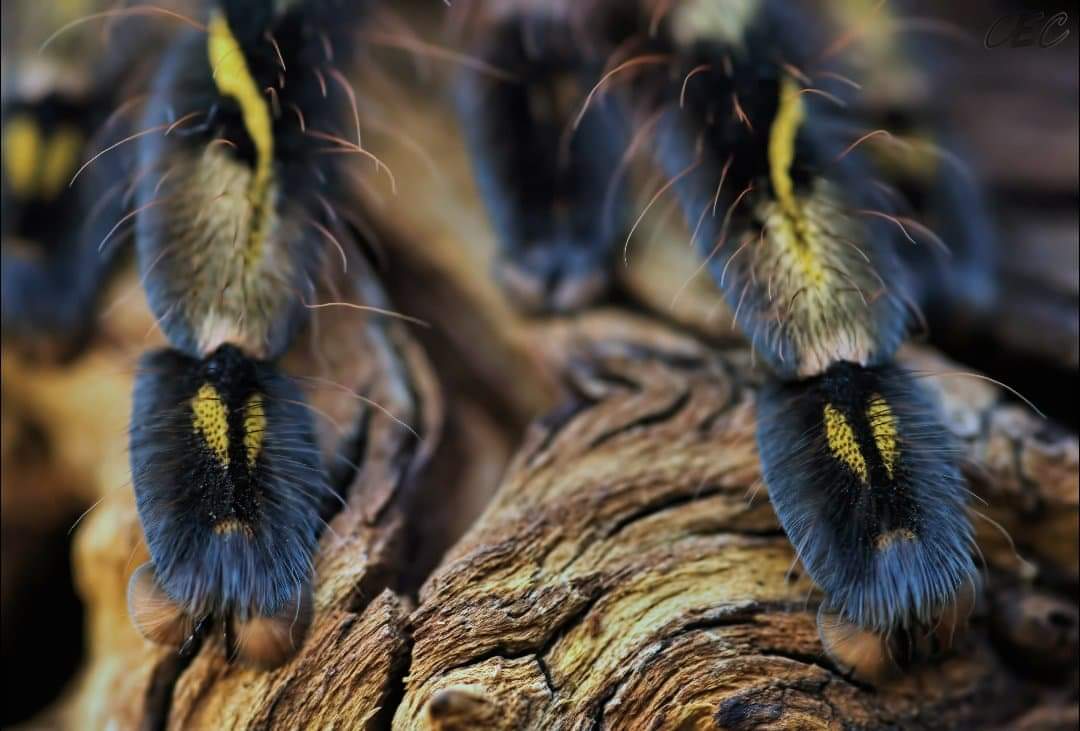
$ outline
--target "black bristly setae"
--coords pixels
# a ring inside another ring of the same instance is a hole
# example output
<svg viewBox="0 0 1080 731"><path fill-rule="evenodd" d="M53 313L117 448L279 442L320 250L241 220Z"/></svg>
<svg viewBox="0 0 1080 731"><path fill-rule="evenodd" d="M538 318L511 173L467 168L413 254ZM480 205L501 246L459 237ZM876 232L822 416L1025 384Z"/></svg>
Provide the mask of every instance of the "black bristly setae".
<svg viewBox="0 0 1080 731"><path fill-rule="evenodd" d="M872 638L891 638L896 644L881 651L899 660L913 655L925 636L934 634L947 643L973 597L978 583L973 562L974 538L966 509L966 488L957 466L958 448L938 417L935 405L907 372L893 364L865 367L839 361L819 376L800 382L771 381L758 393L758 441L763 473L774 508L805 568L827 595L818 616L826 649L863 676L874 677L888 670L886 659L877 653L859 657L862 631Z"/></svg>
<svg viewBox="0 0 1080 731"><path fill-rule="evenodd" d="M172 350L159 350L144 356L136 384L131 433L131 460L138 505L157 578L163 589L194 619L228 612L241 627L259 616L271 616L306 596L318 527L317 499L325 489L322 465L299 389L270 364L249 360L234 346L224 345L201 361Z"/></svg>

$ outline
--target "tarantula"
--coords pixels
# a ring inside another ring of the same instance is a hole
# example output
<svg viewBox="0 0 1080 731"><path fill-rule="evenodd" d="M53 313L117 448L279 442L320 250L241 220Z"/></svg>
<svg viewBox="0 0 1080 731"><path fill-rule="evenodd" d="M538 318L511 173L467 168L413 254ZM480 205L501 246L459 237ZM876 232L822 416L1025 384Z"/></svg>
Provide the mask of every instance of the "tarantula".
<svg viewBox="0 0 1080 731"><path fill-rule="evenodd" d="M915 129L936 121L908 118L896 99L865 105L851 74L864 71L853 49L816 36L799 7L775 0L542 3L523 0L479 8L465 17L469 51L479 60L461 73L454 92L481 194L501 244L494 274L514 301L531 314L562 313L598 302L612 289L612 273L634 228L627 160L642 149L665 180L656 196L674 190L699 257L770 376L758 396L758 440L765 481L779 519L811 577L825 591L818 622L824 645L839 663L869 678L951 639L978 590L965 490L952 445L929 396L893 359L921 305L942 309L939 282L957 272L964 288L983 292L989 244L975 188L938 155L900 156L867 120L898 119ZM362 212L355 207L350 155L394 179L362 142L357 98L342 72L364 48L354 32L369 19L368 4L333 0L215 0L184 30L134 52L153 72L148 91L133 105L119 93L128 64L83 96L4 100L4 336L79 344L116 253L132 241L148 302L169 345L140 360L130 434L132 481L151 559L132 575L128 597L132 620L149 640L184 647L219 626L233 655L255 666L274 667L296 651L311 619L312 556L337 483L319 450L311 410L282 358L309 324L316 302L328 264L340 259L358 308L377 313L384 329L394 316L370 266ZM917 216L932 219L956 254L957 270L910 246L939 239ZM19 253L23 239L42 250L33 258Z"/></svg>

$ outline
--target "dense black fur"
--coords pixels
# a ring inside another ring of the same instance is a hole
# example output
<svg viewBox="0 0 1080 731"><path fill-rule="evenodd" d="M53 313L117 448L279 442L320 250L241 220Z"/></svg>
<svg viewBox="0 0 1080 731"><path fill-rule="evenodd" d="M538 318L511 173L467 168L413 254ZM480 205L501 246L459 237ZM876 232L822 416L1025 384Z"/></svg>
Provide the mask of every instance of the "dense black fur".
<svg viewBox="0 0 1080 731"><path fill-rule="evenodd" d="M327 132L355 142L355 134L347 94L327 73L332 66L346 73L358 50L357 29L367 16L369 0L295 0L291 2L268 2L264 0L222 0L221 5L256 83L262 89L274 87L282 110L273 127L279 175L286 185L281 198L314 204L313 189L331 189L340 183L339 160L321 153L328 143L304 134L290 104L302 110L306 129ZM252 152L234 102L217 98L204 48L189 59L190 65L182 80L175 84L173 105L178 115L182 115L181 106L189 110L206 109L216 103L219 113L211 126L241 144L240 154L250 159ZM325 72L326 95L315 73L315 68ZM285 66L283 70L270 36L276 42ZM279 86L279 73L285 82Z"/></svg>
<svg viewBox="0 0 1080 731"><path fill-rule="evenodd" d="M269 364L248 359L232 346L224 346L202 362L172 350L159 350L143 356L136 385L130 439L133 481L139 512L157 576L164 591L193 617L230 616L243 620L255 615L271 616L311 580L311 559L317 542L319 501L328 491L309 413L296 386ZM204 382L215 387L229 412L230 463L224 468L193 427L191 401ZM243 409L252 394L262 395L266 423L262 448L254 467L249 468L244 449ZM214 527L234 520L241 528L219 535Z"/></svg>
<svg viewBox="0 0 1080 731"><path fill-rule="evenodd" d="M867 369L840 362L819 378L793 383L771 382L758 396L758 442L764 477L773 506L810 576L826 591L827 604L858 625L888 634L894 628L912 629L929 625L966 585L974 586L973 537L966 511L965 485L955 465L957 450L927 393L903 370L893 365ZM840 411L852 426L869 471L869 484L863 484L850 468L832 454L827 444L823 414L827 403ZM866 411L875 393L881 396L895 415L898 426L898 458L891 478L875 445ZM910 531L913 539L886 540L884 549L876 543L893 531Z"/></svg>
<svg viewBox="0 0 1080 731"><path fill-rule="evenodd" d="M462 128L469 145L477 183L498 237L501 268L514 270L497 272L513 290L513 277L526 279L538 296L518 297L521 305L541 311L570 309L596 299L606 287L615 243L626 232L626 176L613 177L626 143L625 113L610 95L595 98L575 131L571 128L575 115L599 77L603 60L575 45L569 21L551 14L532 15L525 12L502 19L486 33L476 53L492 66L517 77L512 80L492 78L474 69L463 72L457 95ZM572 89L572 99L565 99L566 88Z"/></svg>

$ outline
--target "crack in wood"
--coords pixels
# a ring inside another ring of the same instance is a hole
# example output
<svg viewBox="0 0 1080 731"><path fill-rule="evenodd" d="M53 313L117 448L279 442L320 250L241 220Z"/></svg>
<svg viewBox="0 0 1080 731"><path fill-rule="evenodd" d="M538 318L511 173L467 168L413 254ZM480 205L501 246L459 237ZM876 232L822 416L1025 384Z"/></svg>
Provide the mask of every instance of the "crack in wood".
<svg viewBox="0 0 1080 731"><path fill-rule="evenodd" d="M691 394L689 390L682 390L673 400L663 407L632 420L625 424L614 428L599 435L589 442L588 449L593 450L620 435L633 430L665 422L675 417L689 403Z"/></svg>

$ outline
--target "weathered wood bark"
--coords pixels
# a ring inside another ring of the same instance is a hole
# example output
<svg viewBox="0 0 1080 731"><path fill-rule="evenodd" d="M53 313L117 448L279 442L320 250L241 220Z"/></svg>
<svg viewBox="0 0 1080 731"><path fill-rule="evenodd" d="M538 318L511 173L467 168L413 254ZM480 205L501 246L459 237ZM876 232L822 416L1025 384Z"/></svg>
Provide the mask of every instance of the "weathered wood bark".
<svg viewBox="0 0 1080 731"><path fill-rule="evenodd" d="M1004 727L1055 728L1075 715L1077 623L1074 595L1078 572L1077 441L1009 402L988 382L949 377L927 379L941 394L951 428L967 442L971 485L1016 541L1018 555L992 525L977 520L989 581L969 634L953 653L880 690L850 682L823 657L814 624L815 592L798 567L760 486L754 436L753 373L742 350L717 352L667 327L612 311L533 327L532 356L550 378L568 384L569 401L531 427L489 506L423 585L416 604L393 588L401 554L388 551L403 517L371 517L372 491L386 490L387 449L373 448L362 468L375 478L350 496L350 505L331 522L318 562L317 614L311 635L298 657L277 672L261 673L230 666L214 639L189 663L146 643L129 628L123 599L127 576L142 559L139 528L128 492L116 490L79 528L77 580L90 611L90 664L55 721L68 727L168 728L394 728L771 727ZM938 356L913 349L905 358L912 367L935 372L950 368ZM388 418L375 442L390 445L401 430Z"/></svg>

